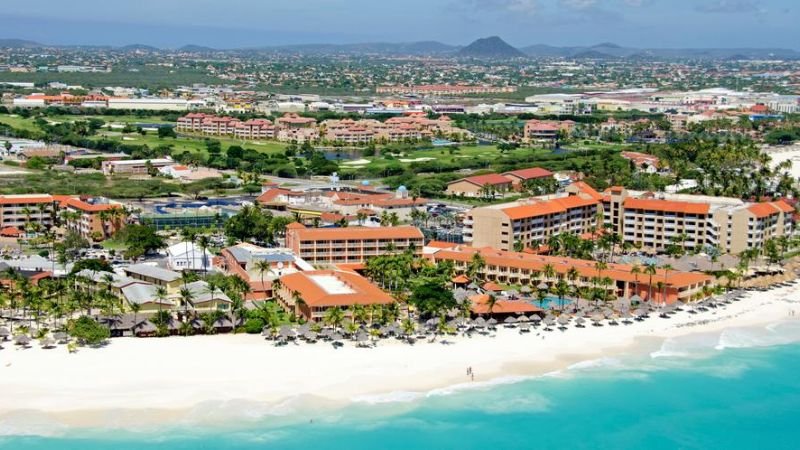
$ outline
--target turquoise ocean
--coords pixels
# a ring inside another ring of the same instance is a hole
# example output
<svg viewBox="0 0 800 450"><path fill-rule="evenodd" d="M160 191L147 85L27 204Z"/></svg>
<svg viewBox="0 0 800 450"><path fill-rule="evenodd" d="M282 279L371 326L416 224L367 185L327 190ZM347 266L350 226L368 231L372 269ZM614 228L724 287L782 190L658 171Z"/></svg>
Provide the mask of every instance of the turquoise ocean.
<svg viewBox="0 0 800 450"><path fill-rule="evenodd" d="M219 426L195 425L190 417L174 425L144 430L124 430L124 424L115 430L67 429L48 430L46 424L37 424L38 435L26 435L20 422L0 424L0 448L17 450L108 449L404 449L517 449L550 448L583 449L800 449L800 324L794 322L755 328L729 329L721 333L699 334L668 340L651 352L582 362L560 371L536 377L499 379L492 382L457 386L424 393L397 393L358 399L351 404L332 407L301 399L247 415L253 405L226 404L225 408L239 411L233 424L220 420ZM196 414L206 414L212 404L197 408Z"/></svg>

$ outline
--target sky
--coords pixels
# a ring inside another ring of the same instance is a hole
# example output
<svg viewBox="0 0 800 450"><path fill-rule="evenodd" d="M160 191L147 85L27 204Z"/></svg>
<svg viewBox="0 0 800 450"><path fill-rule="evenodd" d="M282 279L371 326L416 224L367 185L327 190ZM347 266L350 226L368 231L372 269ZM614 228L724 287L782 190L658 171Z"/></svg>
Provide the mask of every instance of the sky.
<svg viewBox="0 0 800 450"><path fill-rule="evenodd" d="M178 47L188 44L204 45L219 48L238 48L307 43L404 42L435 40L450 44L465 45L477 38L498 35L516 46L543 44L562 46L595 44L603 42L638 48L773 47L800 49L800 0L223 0L2 0L0 11L0 38L28 39L49 44L80 45L124 45L136 43L165 47Z"/></svg>

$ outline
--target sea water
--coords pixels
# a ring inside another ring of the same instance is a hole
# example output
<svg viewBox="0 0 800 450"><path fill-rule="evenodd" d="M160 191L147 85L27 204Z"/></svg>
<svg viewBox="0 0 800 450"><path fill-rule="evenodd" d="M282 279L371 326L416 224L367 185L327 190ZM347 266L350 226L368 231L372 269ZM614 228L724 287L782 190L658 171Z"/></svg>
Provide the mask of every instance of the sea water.
<svg viewBox="0 0 800 450"><path fill-rule="evenodd" d="M221 419L217 426L195 425L189 417L181 423L147 430L90 430L48 429L40 424L36 436L0 436L0 448L20 450L35 449L172 449L517 449L542 448L593 449L800 449L800 326L796 322L749 329L731 329L715 333L693 335L667 340L654 352L589 360L543 376L503 378L484 383L468 383L427 392L400 392L357 398L347 405L325 406L299 399L260 409L254 405L203 405L194 413L207 415L209 410L240 409L234 424ZM253 412L250 416L241 416L241 409ZM8 435L8 424L0 424Z"/></svg>

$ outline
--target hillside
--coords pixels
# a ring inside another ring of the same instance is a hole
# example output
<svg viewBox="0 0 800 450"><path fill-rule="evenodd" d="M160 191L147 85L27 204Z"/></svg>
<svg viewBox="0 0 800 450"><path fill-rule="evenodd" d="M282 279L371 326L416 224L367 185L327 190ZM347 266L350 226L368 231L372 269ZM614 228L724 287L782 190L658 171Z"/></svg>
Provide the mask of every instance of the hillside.
<svg viewBox="0 0 800 450"><path fill-rule="evenodd" d="M495 59L504 59L525 57L524 53L502 40L500 37L494 36L486 38L478 39L460 50L456 56L465 57Z"/></svg>

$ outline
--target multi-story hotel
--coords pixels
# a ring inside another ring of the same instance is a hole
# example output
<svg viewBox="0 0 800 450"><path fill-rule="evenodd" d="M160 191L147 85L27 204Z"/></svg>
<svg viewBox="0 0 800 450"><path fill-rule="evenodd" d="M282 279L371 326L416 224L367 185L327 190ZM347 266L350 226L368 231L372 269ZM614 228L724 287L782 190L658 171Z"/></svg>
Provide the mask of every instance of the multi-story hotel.
<svg viewBox="0 0 800 450"><path fill-rule="evenodd" d="M768 240L793 233L795 208L782 200L772 202L750 203L731 198L674 194L670 195L632 192L620 187L613 187L607 190L603 199L605 213L604 218L625 241L634 244L651 253L662 252L673 242L689 250L715 245L721 252L737 254L745 250L763 247Z"/></svg>
<svg viewBox="0 0 800 450"><path fill-rule="evenodd" d="M583 183L576 183L574 193L531 198L509 203L478 208L469 211L464 220L464 242L475 247L490 247L503 250L512 250L518 241L528 248L545 243L550 236L562 233L570 233L580 235L590 231L598 226L598 214L601 210L600 194Z"/></svg>
<svg viewBox="0 0 800 450"><path fill-rule="evenodd" d="M57 217L65 211L73 213L72 217L67 218L63 221L65 228L76 232L86 238L101 240L111 235L125 224L124 216L105 214L104 212L123 207L121 204L113 203L103 198L96 198L84 199L61 195L37 194L28 195L6 195L0 196L0 221L4 230L11 229L22 230L31 224L37 224L46 229L53 226Z"/></svg>
<svg viewBox="0 0 800 450"><path fill-rule="evenodd" d="M475 208L467 213L464 222L464 242L475 247L487 246L510 251L518 241L527 247L545 244L549 236L567 232L578 235L594 232L609 225L624 240L649 253L663 252L670 244L679 245L688 250L714 246L723 252L736 254L748 249L762 248L769 239L792 234L794 208L783 200L759 203L747 203L738 199L676 194L659 194L632 192L620 187L613 187L601 194L582 182L571 184L564 194L530 198L511 203Z"/></svg>
<svg viewBox="0 0 800 450"><path fill-rule="evenodd" d="M571 286L584 287L602 287L598 280L607 277L612 280L611 285L607 286L608 291L616 297L629 298L636 294L645 301L673 303L677 300L688 301L705 296L704 287L713 287L715 278L699 273L658 269L651 279L649 275L633 273L633 266L621 264L607 264L607 268L599 268L594 261L551 256L537 255L485 248L481 249L455 246L447 248L436 248L430 256L435 262L452 261L455 266L456 273L465 274L476 253L480 255L485 264L479 273L483 279L505 284L519 285L536 287L544 281L550 288L560 279L565 279ZM546 266L552 267L556 276L549 280L544 274ZM566 279L573 268L578 275L574 279Z"/></svg>
<svg viewBox="0 0 800 450"><path fill-rule="evenodd" d="M308 228L298 223L294 223L287 226L286 237L286 246L292 250L295 255L312 264L331 264L362 263L371 257L379 256L394 251L399 253L412 247L417 255L421 255L424 239L422 232L417 227L405 226L372 228L360 227L334 228Z"/></svg>

